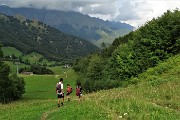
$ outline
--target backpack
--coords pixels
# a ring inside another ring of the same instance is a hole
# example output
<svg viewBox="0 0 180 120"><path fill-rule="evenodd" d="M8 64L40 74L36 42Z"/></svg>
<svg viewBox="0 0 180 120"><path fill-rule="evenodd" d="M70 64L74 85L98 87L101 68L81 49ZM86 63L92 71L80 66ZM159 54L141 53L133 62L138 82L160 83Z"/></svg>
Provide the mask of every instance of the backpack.
<svg viewBox="0 0 180 120"><path fill-rule="evenodd" d="M58 91L58 93L61 93L61 84L58 83L56 86L56 91Z"/></svg>
<svg viewBox="0 0 180 120"><path fill-rule="evenodd" d="M76 95L79 96L80 94L80 88L76 88Z"/></svg>
<svg viewBox="0 0 180 120"><path fill-rule="evenodd" d="M72 87L69 86L67 89L68 94L69 93L72 93Z"/></svg>

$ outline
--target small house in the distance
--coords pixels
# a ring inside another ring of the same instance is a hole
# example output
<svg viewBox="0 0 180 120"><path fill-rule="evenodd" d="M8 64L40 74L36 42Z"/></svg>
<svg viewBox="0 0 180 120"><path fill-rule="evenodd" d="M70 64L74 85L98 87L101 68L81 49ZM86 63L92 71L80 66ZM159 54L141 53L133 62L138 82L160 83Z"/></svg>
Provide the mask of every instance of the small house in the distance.
<svg viewBox="0 0 180 120"><path fill-rule="evenodd" d="M68 64L65 64L64 67L65 68L69 68L72 67Z"/></svg>
<svg viewBox="0 0 180 120"><path fill-rule="evenodd" d="M33 75L33 72L23 72L20 74L25 75Z"/></svg>

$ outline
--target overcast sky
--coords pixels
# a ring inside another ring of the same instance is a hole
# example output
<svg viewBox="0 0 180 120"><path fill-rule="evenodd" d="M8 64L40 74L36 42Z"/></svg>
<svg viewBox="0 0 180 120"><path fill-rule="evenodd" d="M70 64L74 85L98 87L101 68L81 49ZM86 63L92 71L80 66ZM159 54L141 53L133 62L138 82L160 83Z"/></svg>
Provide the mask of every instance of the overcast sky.
<svg viewBox="0 0 180 120"><path fill-rule="evenodd" d="M71 11L75 11L80 12L84 14L87 14L94 17L98 17L104 20L107 20L123 22L130 24L137 28L137 27L142 25L147 21L151 20L153 17L157 17L162 15L162 14L168 10L172 10L177 8L180 9L180 0L0 0L0 4L2 5L6 5L12 7L28 7L32 6L38 8L43 8L61 10Z"/></svg>

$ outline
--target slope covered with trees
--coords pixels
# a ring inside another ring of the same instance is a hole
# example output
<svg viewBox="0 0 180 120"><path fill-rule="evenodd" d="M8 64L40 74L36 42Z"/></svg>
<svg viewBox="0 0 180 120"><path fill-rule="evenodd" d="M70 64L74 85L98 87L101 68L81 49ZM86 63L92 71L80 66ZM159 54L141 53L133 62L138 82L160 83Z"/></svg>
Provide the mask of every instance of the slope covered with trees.
<svg viewBox="0 0 180 120"><path fill-rule="evenodd" d="M50 60L62 61L71 62L76 58L78 57L85 56L90 53L98 49L95 45L89 42L75 36L69 35L66 34L61 32L56 29L49 26L34 19L32 20L25 19L23 16L16 16L16 18L11 16L7 16L3 14L0 14L0 42L5 46L9 46L14 47L21 51L23 54L27 54L32 52L36 52L41 54Z"/></svg>
<svg viewBox="0 0 180 120"><path fill-rule="evenodd" d="M158 18L150 21L146 23L146 24L135 31L130 33L126 36L117 38L109 48L105 48L103 52L98 54L94 54L86 58L77 60L75 64L74 69L82 74L82 79L77 82L82 82L83 85L87 92L96 91L96 90L105 89L121 86L125 86L132 83L130 80L131 77L135 77L139 74L145 71L147 68L156 66L160 62L172 56L180 53L180 10L175 10L173 11L168 11Z"/></svg>
<svg viewBox="0 0 180 120"><path fill-rule="evenodd" d="M115 38L126 34L133 30L134 27L128 24L118 22L106 21L105 21L101 19L91 17L87 15L84 15L80 13L71 11L61 11L44 9L30 8L11 8L7 6L0 6L0 11L5 14L15 16L13 15L20 14L30 19L34 18L47 24L58 29L59 30L65 33L81 37L81 38L85 39L94 43L100 40L100 41L108 43L112 43L113 39Z"/></svg>
<svg viewBox="0 0 180 120"><path fill-rule="evenodd" d="M10 101L17 100L21 98L23 93L25 93L25 83L23 78L18 77L15 75L9 74L10 72L10 67L2 61L3 54L1 50L1 44L0 47L0 103L8 103Z"/></svg>

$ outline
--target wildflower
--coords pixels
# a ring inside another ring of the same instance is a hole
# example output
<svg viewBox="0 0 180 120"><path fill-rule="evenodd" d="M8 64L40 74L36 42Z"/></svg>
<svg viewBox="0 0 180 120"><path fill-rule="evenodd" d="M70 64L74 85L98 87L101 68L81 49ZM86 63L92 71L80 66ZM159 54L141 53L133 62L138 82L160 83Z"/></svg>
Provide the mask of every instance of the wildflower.
<svg viewBox="0 0 180 120"><path fill-rule="evenodd" d="M122 116L119 116L119 118L122 118Z"/></svg>
<svg viewBox="0 0 180 120"><path fill-rule="evenodd" d="M124 116L128 114L126 113L124 113Z"/></svg>

